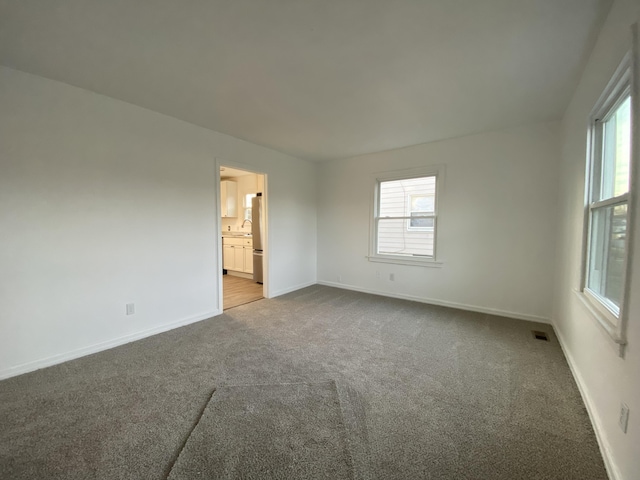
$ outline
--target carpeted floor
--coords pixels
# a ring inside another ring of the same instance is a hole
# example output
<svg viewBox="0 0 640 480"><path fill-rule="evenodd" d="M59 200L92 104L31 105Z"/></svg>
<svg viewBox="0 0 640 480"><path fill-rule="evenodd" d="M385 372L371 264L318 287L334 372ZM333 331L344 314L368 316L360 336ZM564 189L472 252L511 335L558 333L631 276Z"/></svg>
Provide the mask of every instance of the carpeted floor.
<svg viewBox="0 0 640 480"><path fill-rule="evenodd" d="M567 365L550 326L318 286L313 286L270 300L262 300L231 309L218 317L70 362L0 382L0 479L45 479L326 478L383 479L550 479L603 480L607 478L589 419ZM550 342L534 340L533 329L547 331Z"/></svg>
<svg viewBox="0 0 640 480"><path fill-rule="evenodd" d="M169 479L200 478L224 479L231 478L259 478L267 476L274 478L326 478L336 480L351 480L354 476L335 382L312 383L266 384L223 387L218 389L188 440L171 471Z"/></svg>

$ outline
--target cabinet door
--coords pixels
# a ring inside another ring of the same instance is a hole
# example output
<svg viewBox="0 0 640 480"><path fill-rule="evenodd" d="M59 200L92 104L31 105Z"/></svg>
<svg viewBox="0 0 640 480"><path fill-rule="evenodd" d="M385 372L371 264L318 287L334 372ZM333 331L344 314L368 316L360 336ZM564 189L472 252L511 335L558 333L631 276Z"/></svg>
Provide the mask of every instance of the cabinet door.
<svg viewBox="0 0 640 480"><path fill-rule="evenodd" d="M235 270L235 260L234 253L235 247L228 245L223 245L223 268L229 270Z"/></svg>
<svg viewBox="0 0 640 480"><path fill-rule="evenodd" d="M243 248L244 252L244 268L245 266L244 272L249 273L253 273L253 248L251 247L245 247Z"/></svg>
<svg viewBox="0 0 640 480"><path fill-rule="evenodd" d="M221 216L231 218L237 217L237 186L236 182L226 180L221 182L220 188L221 200Z"/></svg>
<svg viewBox="0 0 640 480"><path fill-rule="evenodd" d="M226 195L227 209L227 215L225 216L232 218L238 216L237 207L237 183L232 181L227 181Z"/></svg>
<svg viewBox="0 0 640 480"><path fill-rule="evenodd" d="M244 248L241 246L234 246L234 266L233 270L240 271L244 271Z"/></svg>

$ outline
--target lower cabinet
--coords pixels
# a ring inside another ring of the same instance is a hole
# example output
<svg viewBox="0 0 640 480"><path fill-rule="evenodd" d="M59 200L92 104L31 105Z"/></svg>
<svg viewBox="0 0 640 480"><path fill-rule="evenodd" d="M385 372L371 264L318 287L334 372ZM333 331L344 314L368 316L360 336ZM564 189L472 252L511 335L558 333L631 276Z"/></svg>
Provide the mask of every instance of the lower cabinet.
<svg viewBox="0 0 640 480"><path fill-rule="evenodd" d="M251 240L242 238L238 239L225 237L223 240L223 268L227 270L236 271L246 273L253 273L253 249Z"/></svg>
<svg viewBox="0 0 640 480"><path fill-rule="evenodd" d="M244 271L244 247L242 246L234 246L234 267L236 267L231 270Z"/></svg>
<svg viewBox="0 0 640 480"><path fill-rule="evenodd" d="M246 247L245 245L244 250L244 272L249 273L253 273L253 248L251 247Z"/></svg>
<svg viewBox="0 0 640 480"><path fill-rule="evenodd" d="M223 245L223 268L227 270L235 270L235 260L234 253L235 249L234 246L228 245Z"/></svg>

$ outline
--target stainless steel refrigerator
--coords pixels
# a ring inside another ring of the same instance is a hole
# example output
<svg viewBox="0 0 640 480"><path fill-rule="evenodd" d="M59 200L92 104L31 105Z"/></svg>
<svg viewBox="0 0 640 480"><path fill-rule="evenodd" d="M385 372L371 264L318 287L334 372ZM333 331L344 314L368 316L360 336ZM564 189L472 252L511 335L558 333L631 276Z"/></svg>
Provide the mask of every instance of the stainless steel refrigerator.
<svg viewBox="0 0 640 480"><path fill-rule="evenodd" d="M257 196L252 198L252 218L251 223L252 227L253 247L253 278L255 282L262 284L263 282L263 251L264 235L263 214L262 210L263 206L263 200L262 193L258 193Z"/></svg>

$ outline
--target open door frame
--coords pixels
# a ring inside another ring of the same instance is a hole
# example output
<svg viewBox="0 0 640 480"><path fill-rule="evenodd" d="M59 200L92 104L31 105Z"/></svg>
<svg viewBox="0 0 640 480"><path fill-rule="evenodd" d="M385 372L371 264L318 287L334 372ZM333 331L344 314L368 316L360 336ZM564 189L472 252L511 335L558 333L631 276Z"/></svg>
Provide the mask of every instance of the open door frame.
<svg viewBox="0 0 640 480"><path fill-rule="evenodd" d="M263 258L263 296L269 299L269 281L270 275L269 260L270 256L269 239L269 212L268 177L267 173L257 170L254 166L238 162L229 161L216 157L215 160L215 172L214 176L216 188L216 211L217 237L215 242L217 250L217 258L216 273L218 281L218 295L217 308L220 313L224 312L223 305L223 277L222 268L223 266L221 208L220 195L220 183L221 179L220 170L221 167L228 167L247 171L264 177L263 199L264 223L264 237L263 241L266 254Z"/></svg>

